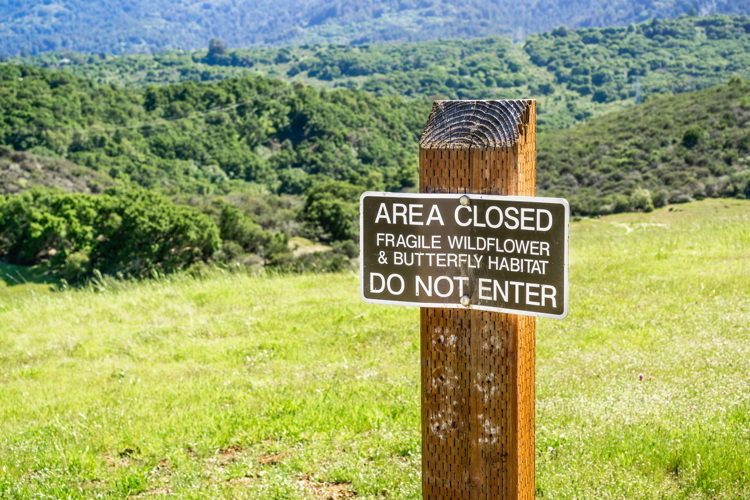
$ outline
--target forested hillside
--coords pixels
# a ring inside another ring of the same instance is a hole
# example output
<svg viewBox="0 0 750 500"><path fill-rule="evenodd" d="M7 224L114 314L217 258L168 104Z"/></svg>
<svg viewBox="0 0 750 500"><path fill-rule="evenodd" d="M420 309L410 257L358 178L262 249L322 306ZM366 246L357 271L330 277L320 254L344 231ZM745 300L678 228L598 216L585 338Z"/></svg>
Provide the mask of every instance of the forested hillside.
<svg viewBox="0 0 750 500"><path fill-rule="evenodd" d="M81 54L49 54L28 59L33 65L64 68L98 82L137 87L183 81L213 81L244 74L260 74L323 87L359 88L380 95L403 95L411 97L477 98L510 98L533 97L539 100L539 124L542 129L561 128L642 100L650 95L684 92L727 82L732 75L750 79L750 17L714 17L650 21L630 27L610 28L559 29L530 37L524 45L514 44L502 37L471 40L448 40L390 45L346 46L324 45L244 50L231 50L219 41L212 42L211 49L189 53L171 52L154 56L136 55L103 58Z"/></svg>
<svg viewBox="0 0 750 500"><path fill-rule="evenodd" d="M444 0L277 0L133 0L126 2L111 0L10 0L0 4L0 53L11 54L63 50L72 50L93 53L121 53L158 51L168 49L192 49L205 46L211 38L221 38L237 48L254 44L289 44L327 42L353 44L502 35L521 40L530 33L548 30L556 26L582 27L624 25L657 17L666 18L686 14L749 14L750 6L745 0L714 0L710 2L695 0L542 0L529 4L503 0L467 0L463 2Z"/></svg>
<svg viewBox="0 0 750 500"><path fill-rule="evenodd" d="M214 85L189 83L139 90L97 85L69 73L5 64L0 66L0 143L18 152L4 152L9 161L0 162L0 179L8 182L3 191L16 192L37 186L56 187L77 170L68 161L96 172L79 190L87 192L101 175L116 183L103 201L91 195L35 191L0 199L0 258L13 262L48 266L55 275L81 279L98 271L138 276L180 270L206 260L253 268L266 265L295 271L341 269L356 252L356 199L363 189L409 189L416 183L417 145L422 123L429 110L429 101L375 96L358 90L323 91L260 77L227 80ZM49 179L27 164L31 156L17 151L66 159L48 161L62 166L61 179ZM301 236L328 243L330 247L313 246ZM140 234L132 244L125 233ZM158 196L158 192L177 198L172 200ZM141 244L152 239L153 246Z"/></svg>
<svg viewBox="0 0 750 500"><path fill-rule="evenodd" d="M307 86L287 84L262 77L225 80L217 84L190 83L136 90L96 85L68 73L11 65L0 65L0 143L17 150L29 150L41 155L62 156L74 162L147 187L174 193L224 191L239 183L258 183L280 192L297 194L305 191L315 177L382 189L401 189L415 185L416 144L430 104L423 100L406 100L396 97L379 98L365 92L348 90L322 91Z"/></svg>
<svg viewBox="0 0 750 500"><path fill-rule="evenodd" d="M86 192L106 191L106 196L33 190L0 198L0 256L15 263L48 265L57 275L78 279L99 271L139 276L185 269L205 260L252 267L266 265L293 270L343 268L356 253L358 197L363 190L408 190L416 188L418 138L431 106L428 100L376 95L349 89L330 91L259 77L232 78L215 84L189 82L145 89L99 86L69 73L7 64L0 67L0 144L17 151L1 150L0 175L4 192L18 192L39 186ZM707 196L750 197L750 84L737 78L729 84L693 93L649 99L644 103L574 128L539 134L538 175L539 194L567 197L576 215L641 210ZM300 246L323 251L300 237L330 245L333 251L312 254ZM137 234L140 242L153 241L152 245L133 243L125 233Z"/></svg>
<svg viewBox="0 0 750 500"><path fill-rule="evenodd" d="M304 215L317 236L329 240L346 239L355 234L356 209L349 205L363 189L388 190L414 189L416 183L418 138L429 111L430 101L389 96L377 97L359 90L320 90L261 77L230 79L214 84L189 82L140 90L96 85L68 73L13 65L0 65L0 144L16 150L61 157L115 179L172 194L223 194L250 190L307 197ZM704 196L745 195L744 173L747 169L749 86L737 77L727 86L669 97L649 98L647 102L570 129L542 134L539 140L539 192L572 198L576 212L587 214L626 209L645 207L623 203L616 195L628 198L640 187L648 189L663 202Z"/></svg>
<svg viewBox="0 0 750 500"><path fill-rule="evenodd" d="M541 134L538 138L538 188L541 193L569 198L573 212L591 214L650 209L652 202L655 207L707 197L729 197L750 198L750 82L734 79L727 85L674 96L650 98L643 104L598 118L570 129Z"/></svg>

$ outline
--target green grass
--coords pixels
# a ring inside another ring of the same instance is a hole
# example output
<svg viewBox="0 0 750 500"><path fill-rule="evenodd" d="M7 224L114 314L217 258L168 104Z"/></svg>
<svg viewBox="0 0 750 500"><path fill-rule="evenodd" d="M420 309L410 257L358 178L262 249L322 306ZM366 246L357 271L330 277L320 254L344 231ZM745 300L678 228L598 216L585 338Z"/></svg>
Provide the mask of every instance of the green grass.
<svg viewBox="0 0 750 500"><path fill-rule="evenodd" d="M357 493L357 498L420 499L419 367L418 312L414 309L362 304L356 274L256 278L234 274L123 285L96 293L88 290L54 292L10 284L0 289L0 498L139 498L169 494L182 498L309 498L333 488ZM736 200L708 200L643 214L625 214L571 224L571 313L567 319L538 321L537 497L547 499L742 499L750 495L750 203Z"/></svg>

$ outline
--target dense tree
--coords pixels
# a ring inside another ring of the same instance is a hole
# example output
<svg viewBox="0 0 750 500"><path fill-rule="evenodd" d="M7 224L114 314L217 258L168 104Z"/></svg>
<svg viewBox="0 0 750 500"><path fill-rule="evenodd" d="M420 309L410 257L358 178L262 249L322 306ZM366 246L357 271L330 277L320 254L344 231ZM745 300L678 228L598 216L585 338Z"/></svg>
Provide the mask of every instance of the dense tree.
<svg viewBox="0 0 750 500"><path fill-rule="evenodd" d="M0 150L0 179L8 182L4 192L19 192L38 184L105 194L66 194L56 191L32 191L0 198L0 258L24 264L40 264L72 280L89 276L95 271L136 275L181 270L204 260L244 266L273 266L290 271L340 269L356 251L352 246L358 235L358 197L363 190L409 190L416 183L418 138L429 110L429 101L391 96L378 97L357 90L324 91L261 77L232 78L215 84L186 83L141 89L100 86L67 72L4 64L0 68L0 143L22 151ZM566 130L541 132L538 137L538 194L569 198L575 214L598 214L651 208L708 196L750 197L750 121L750 84L734 77L727 85L671 96L649 97L646 102ZM300 235L330 245L330 252L294 252ZM590 77L598 72L581 66L575 77ZM49 163L50 169L31 166L28 162ZM569 113L585 113L570 102Z"/></svg>
<svg viewBox="0 0 750 500"><path fill-rule="evenodd" d="M750 77L750 17L711 16L652 21L620 28L590 28L572 29L530 36L522 46L500 37L470 40L443 40L431 42L359 46L324 45L227 51L221 55L199 51L187 54L174 52L150 56L121 56L101 61L84 54L65 54L66 69L101 83L115 83L139 87L188 80L199 82L212 81L251 72L284 77L323 87L360 88L378 95L401 95L417 98L509 98L532 97L539 99L539 129L561 128L622 107L624 102L641 101L649 95L690 91L725 83L730 76ZM63 54L51 54L34 58L27 62L43 66L57 66Z"/></svg>
<svg viewBox="0 0 750 500"><path fill-rule="evenodd" d="M186 207L176 205L158 194L141 189L110 188L103 195L92 195L35 189L19 194L0 198L0 255L5 260L23 265L48 264L51 270L71 280L85 277L94 271L135 276L148 276L154 271L167 273L185 269L195 262L208 260L219 248L220 241L218 228L209 218Z"/></svg>
<svg viewBox="0 0 750 500"><path fill-rule="evenodd" d="M364 189L343 182L330 181L317 184L307 192L305 205L301 214L302 218L307 224L311 234L318 238L326 241L345 240L350 240L358 236L358 221L359 207L357 201L358 196Z"/></svg>
<svg viewBox="0 0 750 500"><path fill-rule="evenodd" d="M339 180L365 186L373 170L381 174L383 187L396 190L413 186L416 147L420 128L430 107L426 101L406 101L394 97L378 98L364 92L339 90L327 92L259 77L227 80L215 85L183 84L129 91L108 86L99 87L67 73L10 65L0 66L0 85L6 93L0 100L0 144L45 155L56 155L119 179L170 192L208 193L217 190L225 192L244 182L260 183L275 191L298 194L318 178Z"/></svg>

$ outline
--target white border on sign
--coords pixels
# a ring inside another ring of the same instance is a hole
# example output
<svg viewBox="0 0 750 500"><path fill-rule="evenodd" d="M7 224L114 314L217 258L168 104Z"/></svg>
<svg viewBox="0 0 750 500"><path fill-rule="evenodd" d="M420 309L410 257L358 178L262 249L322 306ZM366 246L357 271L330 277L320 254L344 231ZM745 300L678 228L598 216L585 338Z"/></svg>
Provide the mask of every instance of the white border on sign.
<svg viewBox="0 0 750 500"><path fill-rule="evenodd" d="M360 232L364 226L363 215L363 201L367 197L402 198L441 198L448 199L452 198L459 199L465 195L470 199L504 201L517 201L545 203L555 203L562 204L565 208L564 279L564 311L559 315L487 306L472 305L463 306L458 303L439 303L411 302L366 298L364 294L364 260L362 256L363 239L360 234L360 295L362 300L367 303L416 307L446 308L471 309L557 319L565 319L568 314L569 282L568 284L570 207L568 201L562 198L495 195L461 193L407 193L373 192L368 191L363 193L360 198Z"/></svg>

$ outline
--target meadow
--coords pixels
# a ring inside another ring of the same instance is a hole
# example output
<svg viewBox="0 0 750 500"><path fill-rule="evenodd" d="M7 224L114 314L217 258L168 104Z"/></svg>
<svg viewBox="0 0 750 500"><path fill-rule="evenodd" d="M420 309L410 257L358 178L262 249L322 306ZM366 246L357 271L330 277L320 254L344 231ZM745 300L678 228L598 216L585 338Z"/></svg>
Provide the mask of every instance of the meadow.
<svg viewBox="0 0 750 500"><path fill-rule="evenodd" d="M250 276L245 274L213 272L199 278L183 275L137 283L98 282L81 289L62 290L19 268L3 265L0 269L0 498L241 498L264 499L421 498L418 309L363 304L359 298L357 273ZM537 499L750 499L750 201L712 199L640 213L620 214L571 223L570 316L564 320L539 320L537 348Z"/></svg>

